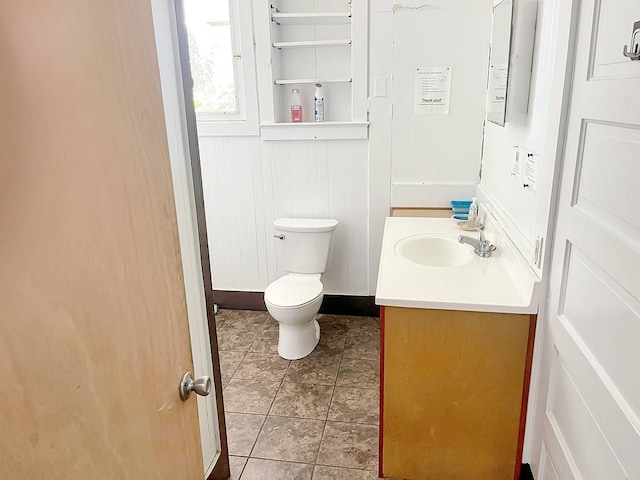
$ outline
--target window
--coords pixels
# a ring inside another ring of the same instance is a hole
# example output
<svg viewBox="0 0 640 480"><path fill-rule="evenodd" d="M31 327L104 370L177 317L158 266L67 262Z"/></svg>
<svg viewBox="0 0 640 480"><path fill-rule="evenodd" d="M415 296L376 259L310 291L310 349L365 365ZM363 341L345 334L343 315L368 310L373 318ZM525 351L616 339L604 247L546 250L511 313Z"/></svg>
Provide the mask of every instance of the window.
<svg viewBox="0 0 640 480"><path fill-rule="evenodd" d="M237 113L237 104L232 42L229 6L225 1L197 0L187 0L185 4L185 18L188 32L191 72L194 83L193 93L196 113L216 113L220 114Z"/></svg>
<svg viewBox="0 0 640 480"><path fill-rule="evenodd" d="M246 0L183 0L184 14L187 32L191 72L193 80L193 95L199 135L227 135L258 134L256 82L253 64L254 60L252 26L250 2Z"/></svg>

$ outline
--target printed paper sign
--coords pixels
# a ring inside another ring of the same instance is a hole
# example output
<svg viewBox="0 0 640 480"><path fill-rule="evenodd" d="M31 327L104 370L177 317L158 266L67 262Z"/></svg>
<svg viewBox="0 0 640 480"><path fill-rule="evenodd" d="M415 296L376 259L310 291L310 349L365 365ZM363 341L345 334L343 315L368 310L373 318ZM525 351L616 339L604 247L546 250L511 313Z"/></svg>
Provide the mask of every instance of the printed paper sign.
<svg viewBox="0 0 640 480"><path fill-rule="evenodd" d="M417 115L445 115L449 114L451 77L451 67L433 67L431 68L416 68L415 77L414 112Z"/></svg>
<svg viewBox="0 0 640 480"><path fill-rule="evenodd" d="M522 170L521 166L522 162L522 157L524 153L520 146L514 146L514 158L515 158L511 174L515 179L521 180L522 174Z"/></svg>
<svg viewBox="0 0 640 480"><path fill-rule="evenodd" d="M524 161L524 167L523 171L524 175L524 185L528 188L535 191L537 182L539 165L538 160L538 156L530 152L526 152L526 155Z"/></svg>
<svg viewBox="0 0 640 480"><path fill-rule="evenodd" d="M490 68L489 77L487 109L488 113L503 113L505 109L506 101L508 70L508 64L499 64L497 65L491 65Z"/></svg>

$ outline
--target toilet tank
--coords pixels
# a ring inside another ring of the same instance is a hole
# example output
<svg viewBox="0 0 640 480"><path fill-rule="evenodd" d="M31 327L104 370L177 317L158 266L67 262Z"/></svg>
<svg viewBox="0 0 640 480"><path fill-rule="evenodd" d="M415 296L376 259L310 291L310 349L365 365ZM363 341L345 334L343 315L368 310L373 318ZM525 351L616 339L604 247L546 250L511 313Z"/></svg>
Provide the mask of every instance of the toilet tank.
<svg viewBox="0 0 640 480"><path fill-rule="evenodd" d="M332 235L338 224L337 220L327 219L281 218L274 222L275 234L285 236L280 240L276 240L276 253L279 268L291 273L322 273L326 270L331 244Z"/></svg>

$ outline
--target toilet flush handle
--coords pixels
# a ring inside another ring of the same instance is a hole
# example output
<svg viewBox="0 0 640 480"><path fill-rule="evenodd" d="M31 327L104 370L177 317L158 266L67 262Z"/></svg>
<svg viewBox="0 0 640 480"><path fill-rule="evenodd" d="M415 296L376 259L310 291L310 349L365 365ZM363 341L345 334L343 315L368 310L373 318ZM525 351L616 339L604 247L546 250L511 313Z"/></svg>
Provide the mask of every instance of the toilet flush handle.
<svg viewBox="0 0 640 480"><path fill-rule="evenodd" d="M274 235L273 234L274 238L279 238L277 239L283 240L285 239L285 235L284 234L280 234L278 235Z"/></svg>

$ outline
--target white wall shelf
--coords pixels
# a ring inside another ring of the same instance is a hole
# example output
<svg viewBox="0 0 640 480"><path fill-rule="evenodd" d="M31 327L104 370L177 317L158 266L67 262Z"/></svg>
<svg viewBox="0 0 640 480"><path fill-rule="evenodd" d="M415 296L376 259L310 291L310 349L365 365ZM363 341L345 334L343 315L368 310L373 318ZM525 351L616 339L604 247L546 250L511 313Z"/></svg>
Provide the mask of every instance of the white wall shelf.
<svg viewBox="0 0 640 480"><path fill-rule="evenodd" d="M300 41L274 42L272 47L281 49L288 48L316 47L318 47L348 46L352 44L350 39L340 39L338 40L322 40Z"/></svg>
<svg viewBox="0 0 640 480"><path fill-rule="evenodd" d="M272 21L279 25L319 25L342 24L348 24L351 20L351 12L326 12L288 13L276 12L271 15Z"/></svg>
<svg viewBox="0 0 640 480"><path fill-rule="evenodd" d="M367 66L368 62L368 2L352 2L348 0L272 0L253 0L259 96L262 138L266 140L368 138L367 98L368 94ZM314 95L316 82L323 84L325 122L314 123ZM303 123L291 123L291 102L293 89L299 90L303 117Z"/></svg>
<svg viewBox="0 0 640 480"><path fill-rule="evenodd" d="M308 84L323 83L321 84L330 83L349 83L353 80L350 78L324 78L322 79L282 79L274 80L274 85L281 85L304 84Z"/></svg>
<svg viewBox="0 0 640 480"><path fill-rule="evenodd" d="M315 140L358 139L366 139L368 135L368 122L334 121L332 122L311 122L293 123L289 122L273 123L265 123L260 125L262 139L274 141L279 140Z"/></svg>

